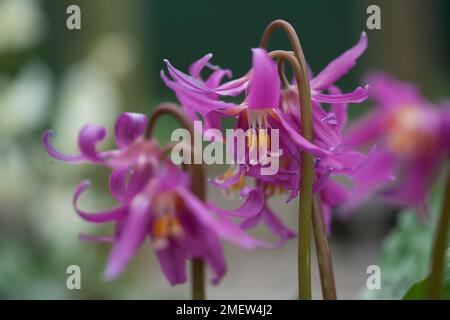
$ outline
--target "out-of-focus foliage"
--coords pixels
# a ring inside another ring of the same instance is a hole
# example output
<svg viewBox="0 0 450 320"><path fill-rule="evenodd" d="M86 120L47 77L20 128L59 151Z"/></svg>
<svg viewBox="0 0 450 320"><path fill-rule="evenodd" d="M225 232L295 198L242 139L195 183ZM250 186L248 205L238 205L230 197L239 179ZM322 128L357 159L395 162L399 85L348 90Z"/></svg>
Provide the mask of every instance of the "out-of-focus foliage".
<svg viewBox="0 0 450 320"><path fill-rule="evenodd" d="M435 188L430 200L430 217L425 219L420 217L412 209L405 210L398 215L397 223L395 227L384 241L382 248L380 263L381 273L381 289L377 290L364 289L362 296L367 299L402 299L407 291L412 297L423 288L423 280L427 277L430 267L431 252L437 220L439 215L442 197L442 183L438 183ZM450 268L446 268L446 278L450 280Z"/></svg>
<svg viewBox="0 0 450 320"><path fill-rule="evenodd" d="M408 300L423 300L427 298L428 282L428 277L414 284L406 293L403 299ZM447 251L446 260L446 264L444 273L443 286L442 299L450 299L450 251Z"/></svg>

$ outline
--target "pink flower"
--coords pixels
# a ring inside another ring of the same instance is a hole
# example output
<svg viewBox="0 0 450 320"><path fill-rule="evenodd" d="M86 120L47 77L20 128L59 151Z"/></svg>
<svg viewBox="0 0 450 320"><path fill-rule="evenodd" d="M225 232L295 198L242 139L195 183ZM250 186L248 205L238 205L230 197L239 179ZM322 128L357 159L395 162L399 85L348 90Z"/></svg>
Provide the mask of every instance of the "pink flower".
<svg viewBox="0 0 450 320"><path fill-rule="evenodd" d="M119 116L115 126L117 150L97 152L94 145L106 136L106 130L100 126L88 125L81 129L79 137L80 156L67 156L55 150L50 143L51 132L44 133L43 142L48 154L57 159L70 162L92 162L107 166L113 169L110 179L110 192L118 202L118 207L98 213L88 213L80 209L77 204L78 198L89 187L89 182L85 181L78 186L74 194L73 203L76 211L84 220L94 223L115 223L115 233L111 236L98 237L89 235L82 235L81 239L90 241L111 242L113 246L109 256L105 272L106 279L112 279L119 275L147 237L151 242L168 281L173 285L186 282L186 261L193 258L199 258L205 261L214 273L213 283L218 283L227 270L220 239L225 239L245 249L253 249L259 247L274 247L273 245L252 238L227 218L213 212L189 191L190 180L189 176L168 160L164 160L162 151L155 140L145 141L143 134L148 120L144 115L124 113Z"/></svg>
<svg viewBox="0 0 450 320"><path fill-rule="evenodd" d="M375 158L360 174L359 192L365 192L364 189L371 188L376 184L383 172L389 171L396 172L398 177L398 182L384 189L382 195L387 199L404 204L412 205L424 213L427 192L434 181L444 154L448 149L448 135L450 108L437 108L433 106L423 98L417 88L407 83L396 80L386 73L375 73L370 76L371 94L376 103L376 109L351 125L346 134L346 145L353 147L365 146L374 143L378 143L378 152Z"/></svg>
<svg viewBox="0 0 450 320"><path fill-rule="evenodd" d="M280 147L283 151L276 154L284 164L278 173L272 177L263 176L257 171L265 162L253 163L246 162L231 174L228 170L215 186L226 187L239 191L244 187L243 176L251 176L263 185L280 187L289 192L288 201L294 198L299 192L300 160L300 151L311 152L315 158L316 182L313 189L322 194L329 191L337 196L328 195L324 197L323 210L328 215L331 208L343 203L347 198L347 188L341 187L329 178L335 175L344 175L351 180L357 179L359 170L365 166L373 156L375 150L366 155L343 144L342 132L346 124L348 103L360 103L368 98L368 88L357 87L353 92L344 94L335 86L335 82L351 69L367 47L367 36L363 32L357 44L326 66L324 70L310 80L313 115L314 140L310 143L301 134L299 103L299 95L295 81L282 90L276 64L263 49L253 49L252 69L241 78L220 84L223 76L231 76L230 71L215 67L211 76L204 81L200 76L201 67L206 66L212 55L207 55L193 64L188 75L176 69L166 60L166 64L172 80L168 79L162 71L161 78L176 94L186 112L191 114L193 121L200 114L211 127L222 129L220 120L224 117L237 117L235 129L256 129L256 135L249 135L246 146L248 154L252 147L259 149L270 145L270 131L278 128L280 135ZM222 101L220 97L237 96L243 93L244 97L240 105ZM328 113L322 108L322 103L330 104L332 109ZM221 75L216 77L213 86L210 79L216 75ZM325 217L325 221L330 221L331 217ZM392 178L383 175L382 179Z"/></svg>

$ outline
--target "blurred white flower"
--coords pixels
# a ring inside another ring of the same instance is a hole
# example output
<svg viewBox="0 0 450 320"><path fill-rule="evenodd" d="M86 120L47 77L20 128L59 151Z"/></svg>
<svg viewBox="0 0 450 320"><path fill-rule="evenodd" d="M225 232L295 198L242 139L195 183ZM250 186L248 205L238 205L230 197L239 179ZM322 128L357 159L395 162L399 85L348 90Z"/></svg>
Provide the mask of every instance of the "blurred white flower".
<svg viewBox="0 0 450 320"><path fill-rule="evenodd" d="M4 140L13 137L17 134L21 134L29 132L39 126L46 117L53 91L53 78L48 68L42 64L36 63L32 63L25 66L19 73L15 79L11 80L4 75L0 75L0 110L2 114L0 118L0 133Z"/></svg>
<svg viewBox="0 0 450 320"><path fill-rule="evenodd" d="M23 202L23 195L27 193L34 185L34 181L30 181L30 172L26 162L26 158L21 149L13 145L0 144L0 163L2 164L0 167L0 176L2 177L0 180L0 198L3 206L15 204Z"/></svg>
<svg viewBox="0 0 450 320"><path fill-rule="evenodd" d="M111 131L116 117L119 111L120 100L120 92L117 85L105 70L96 64L83 62L71 66L66 73L62 81L62 83L58 106L56 113L55 123L52 127L58 135L54 140L56 146L61 146L60 150L67 152L78 152L76 144L76 138L81 127L88 123L92 123L106 126Z"/></svg>
<svg viewBox="0 0 450 320"><path fill-rule="evenodd" d="M133 68L136 60L136 46L132 38L125 34L111 34L101 38L90 57L91 61L100 65L113 76L119 78L123 76Z"/></svg>
<svg viewBox="0 0 450 320"><path fill-rule="evenodd" d="M41 40L46 28L46 23L44 15L39 5L39 1L35 0L1 0L0 5L0 53L28 49L33 47Z"/></svg>

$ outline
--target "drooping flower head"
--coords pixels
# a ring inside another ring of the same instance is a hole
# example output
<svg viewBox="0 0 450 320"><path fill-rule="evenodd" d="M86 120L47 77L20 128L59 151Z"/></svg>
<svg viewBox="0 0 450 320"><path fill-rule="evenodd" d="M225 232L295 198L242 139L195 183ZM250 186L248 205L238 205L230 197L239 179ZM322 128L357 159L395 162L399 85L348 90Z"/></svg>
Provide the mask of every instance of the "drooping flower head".
<svg viewBox="0 0 450 320"><path fill-rule="evenodd" d="M376 104L376 109L352 124L346 134L346 144L353 147L359 147L374 143L378 143L378 152L374 160L365 170L373 173L367 176L371 182L376 179L376 174L389 168L398 174L398 182L383 190L383 197L401 203L415 206L420 212L425 212L425 204L427 191L433 182L443 156L448 149L448 112L449 108L439 108L432 105L423 98L418 89L409 83L398 81L388 74L379 72L370 75L368 79L371 86L371 94Z"/></svg>
<svg viewBox="0 0 450 320"><path fill-rule="evenodd" d="M112 195L118 202L117 207L103 212L89 213L80 209L77 204L79 197L88 188L89 183L85 181L78 186L74 194L73 203L76 211L84 220L95 223L115 223L115 235L98 237L87 235L81 236L83 240L111 242L113 246L106 265L105 278L112 279L119 275L146 239L150 240L168 281L173 285L186 282L185 266L188 259L199 258L205 261L214 273L213 283L217 283L227 270L220 239L225 239L246 249L253 249L257 247L273 247L273 245L254 239L227 218L213 212L206 205L190 192L190 177L165 157L156 140L147 140L142 136L148 119L143 115L124 113L120 115L116 123L116 142L119 149L101 152L96 151L95 143L106 136L106 129L88 124L80 132L79 138L80 156L67 156L55 150L50 143L51 131L43 134L43 143L48 153L56 159L72 162L90 162L108 166L113 170L110 179L110 190Z"/></svg>
<svg viewBox="0 0 450 320"><path fill-rule="evenodd" d="M207 123L222 130L220 119L224 117L237 117L235 129L257 129L255 136L248 139L247 151L254 147L264 147L272 143L258 129L264 129L263 133L275 129L279 130L281 152L276 153L281 163L280 170L272 178L258 174L258 169L265 164L246 162L244 166L234 167L216 180L216 185L222 187L226 186L236 191L243 190L243 176L252 176L263 185L290 190L288 200L296 196L299 188L300 166L300 151L312 152L315 160L316 183L314 188L316 192L335 191L336 197L330 196L325 197L329 202L323 201L324 212L330 212L329 208L342 203L346 197L343 187L336 191L337 183L328 180L332 175L339 174L348 175L352 180L358 176L354 173L367 163L370 156L343 145L342 133L347 120L347 104L363 102L368 96L368 88L359 87L350 93L344 94L335 86L335 82L353 67L367 47L367 38L364 32L355 46L341 55L316 76L310 76L311 95L313 111L313 129L314 139L311 143L301 135L301 124L299 102L299 94L295 81L282 89L276 64L264 49L253 49L252 68L247 74L240 78L221 84L215 81L215 86L208 86L209 79L202 81L198 67L207 65L204 61L210 59L211 55L206 56L192 65L189 76L176 69L167 61L165 61L172 81L162 71L161 76L164 81L176 94L185 110L197 120L197 114L201 115ZM221 100L223 96L235 96L244 94L241 104L235 104ZM217 74L230 76L230 71L216 68L211 77ZM331 104L331 110L327 113L321 103Z"/></svg>

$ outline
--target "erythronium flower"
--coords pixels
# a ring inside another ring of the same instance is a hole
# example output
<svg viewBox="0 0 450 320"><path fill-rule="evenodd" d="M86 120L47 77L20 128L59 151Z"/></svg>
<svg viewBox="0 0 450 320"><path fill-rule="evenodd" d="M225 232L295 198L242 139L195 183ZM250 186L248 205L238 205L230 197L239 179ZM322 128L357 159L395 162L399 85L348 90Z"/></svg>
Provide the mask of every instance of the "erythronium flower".
<svg viewBox="0 0 450 320"><path fill-rule="evenodd" d="M420 212L425 213L425 204L427 191L433 182L441 160L448 148L449 108L436 108L424 99L417 88L410 84L398 81L386 73L373 73L368 80L371 85L371 94L376 103L376 109L351 125L346 134L346 144L352 147L365 146L374 142L378 144L378 152L374 160L365 169L365 179L369 180L369 185L378 179L379 173L388 170L395 170L398 174L398 183L385 189L382 194L386 198L398 202L415 206Z"/></svg>
<svg viewBox="0 0 450 320"><path fill-rule="evenodd" d="M161 76L164 81L175 93L186 111L196 119L197 114L201 114L209 125L221 129L220 122L221 117L237 117L236 128L246 130L255 128L256 135L249 135L247 142L247 153L256 146L258 150L270 145L270 130L278 129L280 133L280 146L284 153L275 154L281 159L291 164L290 168L279 172L269 183L291 191L288 201L296 196L299 186L300 151L306 151L315 155L315 168L317 180L314 188L316 192L336 189L337 184L332 181L328 182L329 177L336 174L344 174L353 179L359 178L357 172L372 158L374 151L370 152L369 156L343 145L342 132L347 120L347 104L363 102L368 96L367 88L359 87L351 93L344 94L333 84L352 68L367 46L367 36L363 32L357 44L328 65L324 70L310 80L313 115L314 142L309 142L301 135L299 101L299 95L295 82L282 90L276 65L263 48L253 49L252 69L245 76L220 85L221 77L230 75L228 70L216 69L212 75L219 74L213 86L209 85L210 77L204 82L200 76L201 69L212 56L208 55L193 64L188 75L176 69L166 60L166 64L172 80L168 79L162 71ZM261 182L268 178L257 174L254 169L265 164L247 162L236 170L229 170L218 179L220 184L238 190L244 188L243 175L252 176ZM345 198L340 186L338 195L333 199L329 196L325 198L331 201L322 201L324 213L328 213L330 208L342 203ZM242 103L238 105L220 100L220 96L236 96L245 92L245 96ZM321 103L331 104L331 109L328 113L322 108ZM383 175L382 179L391 179Z"/></svg>
<svg viewBox="0 0 450 320"><path fill-rule="evenodd" d="M218 69L204 82L200 77L200 72L213 55L209 54L194 63L190 69L190 75L186 75L172 66L169 61L165 60L169 73L174 81L169 80L162 71L160 75L168 87L174 90L184 109L195 120L198 113L204 117L207 128L221 129L220 119L224 117L237 117L246 127L254 130L247 138L247 149L255 149L260 150L267 147L270 142L270 136L267 131L268 127L267 117L272 110L279 107L280 91L280 83L275 62L270 58L265 50L260 48L254 48L252 52L252 70L242 77L220 85L220 82L224 76L231 76L231 71ZM244 92L248 92L243 102L239 105L219 100L220 96L237 96Z"/></svg>
<svg viewBox="0 0 450 320"><path fill-rule="evenodd" d="M290 123L283 115L292 114L299 119L298 94L295 84L282 91L276 64L269 56L264 49L257 48L253 51L252 62L252 69L242 77L220 85L223 76L231 76L229 70L218 69L204 82L200 77L200 71L213 55L209 54L197 61L190 67L190 76L178 70L165 60L169 73L173 80L168 79L162 71L161 76L166 85L174 91L187 113L194 116L198 113L206 117L212 112L216 121L218 117L239 117L240 123L254 129L265 129L275 126L270 120L275 120L282 127L287 126L290 130ZM342 94L333 84L356 64L356 60L365 50L367 46L367 35L363 33L357 45L346 52L332 62L320 73L310 80L312 101L316 104L313 108L315 135L319 141L314 144L309 143L302 137L295 136L295 140L302 149L317 154L330 154L339 142L329 128L323 128L323 123L335 126L345 120L346 110L338 110L327 113L320 108L320 103L341 104L362 102L368 98L367 88L359 87L351 93ZM242 103L238 105L220 100L221 96L237 96L245 92L245 97ZM220 75L215 77L213 86L210 81L216 74ZM221 129L220 122L215 121L217 128ZM328 94L324 94L323 90L329 90ZM263 142L267 139L257 139Z"/></svg>
<svg viewBox="0 0 450 320"><path fill-rule="evenodd" d="M168 281L173 285L186 282L185 264L188 259L199 258L205 261L214 273L213 283L217 283L225 273L226 266L220 239L225 239L246 249L253 249L259 247L273 247L275 246L252 238L227 218L213 212L189 191L190 177L167 159L163 159L163 153L156 140L145 140L143 134L148 120L144 115L125 113L120 115L116 123L116 142L120 149L102 152L95 151L95 143L105 137L107 131L101 127L90 125L83 127L79 136L80 156L67 156L55 150L51 145L49 139L52 133L46 132L43 136L43 142L48 154L57 159L70 162L91 162L105 165L113 169L110 179L110 192L119 203L117 207L100 213L88 213L80 209L77 204L78 198L88 188L89 183L85 181L78 186L74 194L73 203L76 211L84 220L95 223L115 223L115 232L113 236L99 237L87 235L80 236L84 240L114 243L109 256L105 272L106 279L112 279L120 274L146 238L150 239Z"/></svg>

